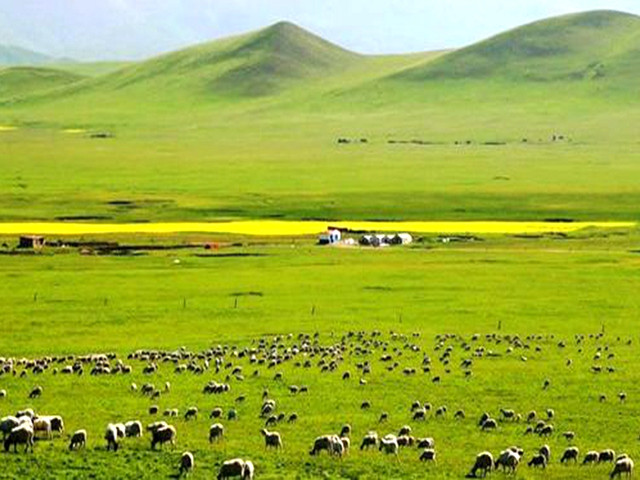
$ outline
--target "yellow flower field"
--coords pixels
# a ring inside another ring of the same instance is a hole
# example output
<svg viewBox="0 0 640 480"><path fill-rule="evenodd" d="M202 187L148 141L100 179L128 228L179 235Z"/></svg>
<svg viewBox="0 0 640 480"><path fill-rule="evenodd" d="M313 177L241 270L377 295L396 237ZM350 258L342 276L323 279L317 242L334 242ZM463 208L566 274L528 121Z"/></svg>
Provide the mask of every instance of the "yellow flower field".
<svg viewBox="0 0 640 480"><path fill-rule="evenodd" d="M17 127L4 125L0 125L0 132L7 131L12 131L17 129Z"/></svg>
<svg viewBox="0 0 640 480"><path fill-rule="evenodd" d="M581 222L567 223L479 221L465 222L432 222L426 221L404 222L360 222L338 221L340 222L255 220L253 221L206 222L140 223L106 224L90 223L34 222L0 223L0 235L38 234L45 235L89 235L112 234L159 234L182 233L217 233L262 236L301 236L318 234L332 227L358 231L381 232L408 232L422 234L520 234L569 233L588 228L610 229L615 228L633 228L636 224L632 222Z"/></svg>

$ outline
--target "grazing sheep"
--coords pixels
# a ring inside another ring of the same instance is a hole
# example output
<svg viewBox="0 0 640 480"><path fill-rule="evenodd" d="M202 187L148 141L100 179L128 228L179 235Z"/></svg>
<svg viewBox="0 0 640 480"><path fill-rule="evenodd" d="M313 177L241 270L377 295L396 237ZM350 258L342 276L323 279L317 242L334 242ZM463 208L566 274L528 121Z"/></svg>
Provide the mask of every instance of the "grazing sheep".
<svg viewBox="0 0 640 480"><path fill-rule="evenodd" d="M149 415L157 415L159 411L159 407L157 405L153 405L149 407Z"/></svg>
<svg viewBox="0 0 640 480"><path fill-rule="evenodd" d="M13 445L14 451L16 454L18 445L25 445L25 454L30 448L33 453L34 437L34 431L30 425L26 424L22 424L12 429L8 436L4 439L4 446L5 452L8 452Z"/></svg>
<svg viewBox="0 0 640 480"><path fill-rule="evenodd" d="M209 431L209 442L211 443L215 441L224 437L224 427L223 425L219 423L214 423L216 424L211 425Z"/></svg>
<svg viewBox="0 0 640 480"><path fill-rule="evenodd" d="M243 480L253 480L254 478L254 473L255 469L253 463L250 461L248 459L245 463L244 471L242 476Z"/></svg>
<svg viewBox="0 0 640 480"><path fill-rule="evenodd" d="M232 409L229 410L227 414L227 419L231 421L236 420L238 415L236 410L232 408Z"/></svg>
<svg viewBox="0 0 640 480"><path fill-rule="evenodd" d="M35 386L31 391L29 395L29 398L32 399L38 398L42 395L43 391L43 387L41 386Z"/></svg>
<svg viewBox="0 0 640 480"><path fill-rule="evenodd" d="M572 431L562 432L562 436L569 441L573 440L575 437L575 433Z"/></svg>
<svg viewBox="0 0 640 480"><path fill-rule="evenodd" d="M614 451L610 449L605 449L599 453L598 459L598 463L611 462L615 460L616 456Z"/></svg>
<svg viewBox="0 0 640 480"><path fill-rule="evenodd" d="M549 436L553 434L554 429L553 425L546 425L539 431L539 435L542 436Z"/></svg>
<svg viewBox="0 0 640 480"><path fill-rule="evenodd" d="M190 452L184 452L181 457L180 462L179 471L179 475L187 474L191 472L195 465L194 455Z"/></svg>
<svg viewBox="0 0 640 480"><path fill-rule="evenodd" d="M175 448L176 430L172 425L167 425L167 426L160 428L152 433L151 448L153 451L158 443L162 447L166 443L170 443Z"/></svg>
<svg viewBox="0 0 640 480"><path fill-rule="evenodd" d="M470 472L467 476L467 478L477 478L477 472L480 471L482 472L482 478L486 477L487 473L492 471L494 464L493 455L489 452L482 452L477 455L474 464Z"/></svg>
<svg viewBox="0 0 640 480"><path fill-rule="evenodd" d="M74 450L78 448L86 446L87 438L87 433L85 429L75 431L73 434L70 441L69 450Z"/></svg>
<svg viewBox="0 0 640 480"><path fill-rule="evenodd" d="M121 423L114 424L115 427L119 438L125 438L126 436L126 428L124 424L122 423Z"/></svg>
<svg viewBox="0 0 640 480"><path fill-rule="evenodd" d="M634 462L628 457L623 457L616 461L613 469L610 474L611 479L618 477L622 477L623 472L627 478L630 478L632 474L634 466Z"/></svg>
<svg viewBox="0 0 640 480"><path fill-rule="evenodd" d="M161 428L168 426L168 424L164 421L158 421L160 422L155 422L147 426L147 431L151 432L152 433L160 429Z"/></svg>
<svg viewBox="0 0 640 480"><path fill-rule="evenodd" d="M490 430L494 430L497 428L497 424L496 420L489 418L482 424L481 429L484 431Z"/></svg>
<svg viewBox="0 0 640 480"><path fill-rule="evenodd" d="M545 456L547 461L547 463L549 463L551 454L551 450L549 446L548 445L544 445L539 449L539 453Z"/></svg>
<svg viewBox="0 0 640 480"><path fill-rule="evenodd" d="M434 449L432 448L426 448L421 454L419 458L420 461L424 462L431 461L436 462L436 453Z"/></svg>
<svg viewBox="0 0 640 480"><path fill-rule="evenodd" d="M482 426L485 421L491 418L489 413L485 412L481 415L481 416L478 423L478 426Z"/></svg>
<svg viewBox="0 0 640 480"><path fill-rule="evenodd" d="M579 454L579 449L576 447L569 447L564 451L560 461L561 463L565 463L569 461L569 460L573 460L575 464L577 462Z"/></svg>
<svg viewBox="0 0 640 480"><path fill-rule="evenodd" d="M265 448L273 448L277 450L283 448L283 444L280 433L276 432L271 432L265 429L261 429L261 433L264 437L265 441Z"/></svg>
<svg viewBox="0 0 640 480"><path fill-rule="evenodd" d="M368 432L366 436L364 437L360 447L360 450L369 449L370 447L374 447L374 448L378 446L379 439L377 433L375 432Z"/></svg>
<svg viewBox="0 0 640 480"><path fill-rule="evenodd" d="M6 398L7 396L7 391L4 389L0 389L0 398Z"/></svg>
<svg viewBox="0 0 640 480"><path fill-rule="evenodd" d="M398 436L403 436L410 435L412 431L412 429L410 426L406 425L402 427L401 428L399 431Z"/></svg>
<svg viewBox="0 0 640 480"><path fill-rule="evenodd" d="M387 421L389 417L389 416L388 412L382 412L379 418L379 423L382 423Z"/></svg>
<svg viewBox="0 0 640 480"><path fill-rule="evenodd" d="M548 420L553 419L555 415L555 411L552 409L550 408L546 410L547 418Z"/></svg>
<svg viewBox="0 0 640 480"><path fill-rule="evenodd" d="M215 407L211 412L209 418L221 418L223 414L223 412L222 408L218 407Z"/></svg>
<svg viewBox="0 0 640 480"><path fill-rule="evenodd" d="M417 421L421 421L426 420L427 414L427 410L423 408L422 408L415 410L413 414L412 420Z"/></svg>
<svg viewBox="0 0 640 480"><path fill-rule="evenodd" d="M584 465L593 464L597 463L599 457L599 453L595 451L590 451L586 453L582 463Z"/></svg>
<svg viewBox="0 0 640 480"><path fill-rule="evenodd" d="M310 455L314 456L318 454L324 450L331 454L333 450L333 440L331 435L322 435L324 436L317 437L314 441L313 447L311 451L310 450Z"/></svg>
<svg viewBox="0 0 640 480"><path fill-rule="evenodd" d="M253 478L245 475L246 471L246 464L244 460L237 458L236 459L228 460L223 463L217 476L217 480L222 480L234 477Z"/></svg>
<svg viewBox="0 0 640 480"><path fill-rule="evenodd" d="M293 423L297 421L298 420L298 416L297 413L291 413L287 421L289 422L287 423Z"/></svg>
<svg viewBox="0 0 640 480"><path fill-rule="evenodd" d="M527 422L530 423L536 419L537 415L536 411L532 410L527 415Z"/></svg>
<svg viewBox="0 0 640 480"><path fill-rule="evenodd" d="M417 440L417 447L421 449L432 449L435 447L435 443L434 439L430 437L425 437L427 438L422 438Z"/></svg>
<svg viewBox="0 0 640 480"><path fill-rule="evenodd" d="M194 406L187 409L184 416L186 422L187 421L191 419L197 419L198 413L198 408Z"/></svg>
<svg viewBox="0 0 640 480"><path fill-rule="evenodd" d="M397 456L399 450L399 446L397 438L393 435L388 435L380 439L379 444L379 450L387 454L393 454Z"/></svg>
<svg viewBox="0 0 640 480"><path fill-rule="evenodd" d="M516 414L514 410L508 409L500 409L500 411L502 415L505 420L515 420Z"/></svg>
<svg viewBox="0 0 640 480"><path fill-rule="evenodd" d="M352 430L351 426L349 424L345 424L341 429L339 436L342 437L348 436L351 434Z"/></svg>
<svg viewBox="0 0 640 480"><path fill-rule="evenodd" d="M107 442L107 451L112 449L117 452L119 445L118 446L119 437L118 431L115 425L109 424L107 427L104 438Z"/></svg>
<svg viewBox="0 0 640 480"><path fill-rule="evenodd" d="M14 428L20 424L20 420L16 417L10 416L6 416L8 417L3 417L0 421L0 430L3 434L3 439L5 439L10 432Z"/></svg>
<svg viewBox="0 0 640 480"><path fill-rule="evenodd" d="M397 441L399 446L402 447L408 447L412 446L415 442L415 438L413 436L407 435L402 435L397 437Z"/></svg>
<svg viewBox="0 0 640 480"><path fill-rule="evenodd" d="M139 421L129 421L124 424L125 428L125 436L129 438L138 438L142 436L142 423Z"/></svg>
<svg viewBox="0 0 640 480"><path fill-rule="evenodd" d="M544 454L540 453L535 455L534 455L528 463L529 468L530 467L542 467L540 468L546 469L546 468L548 461L547 457Z"/></svg>
<svg viewBox="0 0 640 480"><path fill-rule="evenodd" d="M342 441L344 453L347 454L349 451L351 447L351 441L349 437L345 436L340 438L341 443Z"/></svg>
<svg viewBox="0 0 640 480"><path fill-rule="evenodd" d="M620 392L618 395L620 402L625 402L627 397L626 393L624 392ZM0 395L1 397L2 395L0 393ZM0 392L1 393L1 390Z"/></svg>
<svg viewBox="0 0 640 480"><path fill-rule="evenodd" d="M345 451L345 446L341 439L341 438L336 435L332 435L330 441L331 439L331 453L341 458L344 455Z"/></svg>
<svg viewBox="0 0 640 480"><path fill-rule="evenodd" d="M36 418L33 422L33 430L36 435L40 432L44 433L45 438L50 439L52 438L52 430L51 423L48 419L44 418Z"/></svg>
<svg viewBox="0 0 640 480"><path fill-rule="evenodd" d="M495 462L495 468L497 469L501 466L505 472L508 471L514 473L518 466L520 461L520 457L519 451L516 451L516 449L508 449L503 451Z"/></svg>
<svg viewBox="0 0 640 480"><path fill-rule="evenodd" d="M454 415L454 418L457 419L464 419L466 418L465 413L463 410L457 410Z"/></svg>

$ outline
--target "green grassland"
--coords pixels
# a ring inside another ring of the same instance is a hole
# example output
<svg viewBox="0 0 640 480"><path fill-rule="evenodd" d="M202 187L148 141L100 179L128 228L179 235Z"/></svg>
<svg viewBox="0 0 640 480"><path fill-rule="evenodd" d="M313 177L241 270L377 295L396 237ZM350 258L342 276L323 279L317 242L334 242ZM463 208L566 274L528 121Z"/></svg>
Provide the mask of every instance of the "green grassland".
<svg viewBox="0 0 640 480"><path fill-rule="evenodd" d="M90 476L154 478L175 473L179 453L190 448L199 463L193 478L211 478L222 460L240 455L255 461L259 478L424 478L461 478L468 470L476 453L487 448L496 452L515 443L531 453L544 442L552 445L553 463L544 474L521 466L518 478L604 478L610 467L560 466L559 453L569 444L559 433L572 429L581 452L609 447L638 456L638 402L637 335L630 327L637 317L638 255L628 251L638 244L636 235L615 235L607 238L583 234L566 240L488 237L484 242L443 245L428 239L414 247L384 250L322 249L306 241L265 245L260 242L201 256L198 250L169 251L133 257L82 256L74 249L52 255L51 249L34 256L4 257L0 267L3 328L2 353L26 357L112 350L123 357L138 348L200 351L219 344L244 347L263 336L319 332L321 345L335 344L348 331L381 329L384 339L403 350L398 369L390 373L378 359L384 353L380 347L368 355L347 355L336 372L320 374L317 366L307 370L286 362L275 369L252 366L244 359L228 358L245 369L245 381L232 381L231 393L210 397L200 392L208 380L224 381L229 372L175 375L172 364L161 364L159 373L148 377L140 373L144 363L132 362L134 374L102 377L54 375L49 371L39 376L0 377L0 386L9 392L0 404L2 414L30 406L42 412L63 414L68 430L87 428L91 438L86 452L67 453L66 438L37 442L34 456L3 455L4 474L12 476L79 478ZM154 420L145 412L153 402L165 409L198 406L202 416L198 421L171 420L178 430L177 450L151 454L147 439L127 439L117 454L105 452L102 432L108 422L131 419ZM405 423L413 426L415 436L434 436L439 457L437 466L420 464L416 448L402 450L399 462L382 454L357 450L362 436L372 428L383 434L397 431ZM438 362L435 334L456 333L468 340L472 334L518 335L531 347L506 354L508 343L476 342L501 354L500 358L475 358L472 377L465 377L458 363L471 355L456 342L449 367ZM554 408L556 433L549 439L523 435L527 423L501 422L497 433L482 433L475 423L485 409L497 417L499 408L513 408L522 413ZM265 452L258 430L264 423L257 415L263 388L268 388L282 412L299 414L299 423L275 426L284 436L285 450L281 453ZM314 436L337 431L345 421L354 426L353 451L342 461L308 456ZM225 421L227 440L212 446L207 443L208 411L217 406L238 408L238 422ZM408 407L415 399L449 407L448 417L412 423ZM130 382L172 383L172 391L155 401L128 390ZM423 350L414 354L389 338L390 330L406 334ZM355 363L368 359L373 366L367 385L359 386ZM42 399L27 400L28 391L37 383L46 389ZM290 384L308 385L310 394L294 396L287 391ZM591 360L599 346L616 356L611 360ZM432 372L425 374L420 369L423 353L433 358ZM591 365L614 366L615 373L591 374ZM466 420L453 420L453 413L460 408L468 414ZM382 411L388 411L391 419L384 425L376 420ZM403 367L419 368L415 377L402 375ZM358 408L364 399L373 403L370 412ZM629 400L621 405L615 396L624 390ZM588 335L582 346L575 343L574 334ZM350 381L340 380L343 371L355 373ZM284 381L272 380L276 370L284 372ZM263 256L230 257L229 253L258 254ZM234 404L239 394L247 395L246 403ZM443 376L440 385L430 382L434 375ZM552 387L542 391L543 380L550 379ZM603 331L607 332L602 339L588 338ZM599 403L598 395L607 394L608 402ZM539 340L525 340L528 335L543 335ZM563 339L569 344L564 350L556 345ZM256 367L262 376L251 376Z"/></svg>
<svg viewBox="0 0 640 480"><path fill-rule="evenodd" d="M245 367L245 381L231 380L233 391L218 398L200 393L208 380L224 381L229 371L176 375L167 363L152 377L142 375L143 363L133 362L134 374L102 377L52 375L0 376L7 398L0 398L0 417L31 405L40 412L64 415L68 431L86 427L91 437L86 451L67 453L67 437L37 444L34 455L2 455L1 478L159 478L174 474L181 451L193 450L198 465L192 478L211 478L222 460L238 456L254 460L258 478L462 478L478 452L522 445L528 458L543 442L552 445L552 466L544 473L521 465L516 478L605 478L610 467L560 466L559 453L569 444L559 433L573 429L580 451L610 447L640 459L640 393L638 373L638 230L614 232L584 231L562 237L525 238L489 236L478 241L446 244L425 237L406 249L317 248L311 238L280 239L180 236L110 238L126 244L173 244L212 241L235 245L216 251L177 248L129 255L82 255L79 248L46 248L37 254L15 254L13 237L0 250L0 357L29 357L111 351L122 357L140 348L201 351L219 344L248 347L264 336L318 332L321 345L335 344L348 330L383 331L383 339L404 351L392 373L380 362L381 348L365 357L346 354L337 372L327 373L283 363L284 381L273 381L274 370L262 367L258 378L245 358L231 360ZM461 50L407 55L367 56L349 52L287 23L133 64L0 70L0 126L18 127L0 132L0 220L171 221L207 221L256 218L368 220L638 220L640 200L638 53L639 17L613 12L593 12L531 24ZM176 418L177 450L151 453L147 440L127 440L117 454L106 453L102 437L107 422L139 419L148 424L150 399L129 390L130 382L174 385L157 403L163 408L200 407L201 419L190 423ZM414 435L435 437L438 465L421 465L416 448L401 451L399 462L376 452L360 452L357 447L366 431L395 432L407 422L414 426ZM449 369L438 360L435 336L443 333L517 335L529 346L507 354L508 342L477 341L501 356L475 359L471 378L465 377L459 363L470 356L456 339ZM556 433L548 439L524 435L525 423L501 422L496 433L480 433L476 420L485 409L497 417L502 406L524 413L554 408ZM301 415L298 424L278 424L286 447L280 454L263 450L258 409L265 386L279 402L279 411ZM343 461L307 455L315 436L336 432L345 421L354 425L353 450ZM219 445L207 444L208 411L217 405L230 409L239 393L248 395L237 423L224 421L228 437ZM411 423L409 407L415 399L449 407L446 418ZM368 358L374 367L366 385L359 385L355 364ZM388 332L406 333L422 350L413 353ZM42 399L28 400L28 391L37 383L45 387ZM290 395L289 384L309 385L309 395ZM433 373L420 371L423 352L433 358ZM593 364L615 367L615 372L591 373ZM391 415L387 425L376 422L383 409ZM415 377L401 374L404 366L419 369ZM465 409L466 420L453 420L456 409ZM364 399L373 402L370 412L358 408ZM592 360L598 347L605 352L600 362ZM349 382L340 379L346 369L354 374ZM622 390L629 396L625 404L616 399ZM573 336L587 335L581 346Z"/></svg>

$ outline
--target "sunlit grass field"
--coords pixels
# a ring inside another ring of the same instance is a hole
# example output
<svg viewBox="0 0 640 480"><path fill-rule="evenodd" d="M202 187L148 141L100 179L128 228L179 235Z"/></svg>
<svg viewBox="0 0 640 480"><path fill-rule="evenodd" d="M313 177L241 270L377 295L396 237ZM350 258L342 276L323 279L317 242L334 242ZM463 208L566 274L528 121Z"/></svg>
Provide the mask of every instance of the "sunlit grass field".
<svg viewBox="0 0 640 480"><path fill-rule="evenodd" d="M518 478L604 478L610 467L560 466L559 453L569 444L559 433L573 429L580 451L610 447L633 456L640 454L637 440L640 411L637 371L638 336L630 328L638 313L638 256L633 251L638 235L628 232L621 235L580 235L567 239L519 239L498 236L471 243L443 244L431 238L413 246L381 250L321 248L302 240L266 245L257 243L211 253L203 250L172 250L132 257L82 256L74 249L23 256L3 256L0 268L0 315L5 319L0 348L3 354L17 357L113 351L124 357L135 349L202 350L220 344L241 348L264 336L319 332L321 345L335 344L347 331L380 330L392 347L401 346L400 367L392 373L379 360L382 348L367 356L347 356L336 372L321 374L316 366L308 370L286 363L275 369L251 366L245 359L229 359L245 368L245 382L233 381L231 393L210 397L200 393L207 380L225 381L228 371L175 375L172 364L161 364L158 375L142 375L143 363L131 361L135 372L129 376L54 376L0 377L0 388L8 389L8 398L0 400L2 414L31 406L42 412L64 415L68 431L87 427L90 437L87 452L67 453L67 438L37 442L34 456L3 455L4 475L61 478L95 476L153 478L177 473L178 455L187 448L196 454L197 467L192 478L212 478L222 460L237 456L253 459L259 478L424 478L462 478L480 450L498 451L516 443L530 454L544 442L552 445L552 465L543 473L520 466ZM147 439L127 439L118 453L106 453L102 436L107 422L135 419L152 422L147 410L152 402L164 408L200 407L199 420L168 419L178 430L177 450L151 453ZM456 333L468 339L474 334L519 335L530 347L506 354L508 343L492 344L481 339L477 344L500 353L500 357L474 359L473 376L466 378L458 364L470 355L455 344L449 367L438 362L435 334ZM438 465L420 464L415 447L402 450L398 462L379 453L358 451L360 439L371 428L382 434L395 433L404 424L412 425L416 437L435 437ZM476 420L485 409L498 418L500 408L512 408L523 414L554 408L556 433L549 439L523 435L527 423L500 422L498 432L480 433ZM268 388L282 412L299 414L300 421L271 428L282 432L285 448L281 453L266 452L259 431L265 421L257 418L263 388ZM309 457L308 452L316 435L337 432L345 421L354 427L352 452L343 460ZM238 409L238 422L224 421L227 437L220 445L207 443L208 413L215 406ZM415 399L449 407L447 417L412 423L409 408ZM170 380L173 390L154 401L128 390L130 382L162 384ZM389 331L404 333L423 350L415 354L403 348L403 342L389 340ZM366 386L359 385L355 363L369 358L373 367ZM597 348L607 346L615 358L592 361ZM46 391L41 399L27 400L28 391L38 383ZM433 358L432 373L424 374L420 369L423 353ZM290 384L307 385L310 393L294 396L287 391ZM615 367L615 373L591 373L592 364ZM415 377L402 375L403 367L419 368ZM453 412L463 408L468 418L454 421ZM382 410L390 413L388 423L377 423ZM575 344L574 334L586 334L584 345ZM340 379L347 369L355 375L348 382ZM359 409L363 400L372 402L371 411ZM284 381L272 380L276 370L284 372ZM233 402L240 393L248 397L243 405ZM629 396L625 404L616 399L622 390ZM544 379L552 381L549 390L541 390ZM430 381L436 374L443 378L438 385ZM564 350L556 346L562 339L568 343ZM605 330L603 339L588 338ZM599 403L598 395L607 394L607 402ZM528 335L541 335L540 339L525 340ZM260 377L250 375L257 367Z"/></svg>

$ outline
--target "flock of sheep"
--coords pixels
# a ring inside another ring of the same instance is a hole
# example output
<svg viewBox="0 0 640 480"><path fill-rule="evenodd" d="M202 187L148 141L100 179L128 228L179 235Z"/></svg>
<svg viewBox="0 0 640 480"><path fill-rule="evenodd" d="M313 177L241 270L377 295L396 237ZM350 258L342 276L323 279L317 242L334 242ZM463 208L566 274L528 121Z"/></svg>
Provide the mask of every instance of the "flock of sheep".
<svg viewBox="0 0 640 480"><path fill-rule="evenodd" d="M298 368L315 368L324 373L338 372L344 381L350 381L354 373L340 368L346 355L360 360L355 363L360 385L366 385L375 363L367 357L381 351L376 368L383 367L390 372L398 371L407 376L415 375L418 369L428 375L431 383L442 382L441 375L432 374L433 361L416 342L420 334L402 335L391 332L386 340L381 332L350 332L334 343L322 346L318 335L303 334L262 338L245 347L217 346L196 354L183 348L175 351L140 350L128 355L126 362L114 354L50 357L34 359L0 358L0 383L5 375L28 378L48 372L54 375L128 375L138 370L150 379L141 386L130 383L131 394L142 395L155 402L172 391L170 382L158 387L152 381L162 365L169 365L175 375L186 374L224 376L224 381L209 380L201 389L204 396L227 394L244 381L247 366L253 367L252 376L257 377L266 369L274 369L273 382L283 382L283 374L277 368L288 361ZM472 376L474 361L528 349L535 338L493 334L466 338L455 335L437 335L434 349L446 375L450 370L455 342L465 355L459 366L466 376ZM33 452L36 439L47 440L64 435L65 425L62 415L44 415L27 408L0 419L5 452ZM551 447L544 445L528 457L522 448L513 446L494 455L488 451L482 452L469 462L468 478L483 477L495 469L514 474L523 463L532 468L545 469L551 461ZM145 426L140 419L106 425L103 438L106 451L118 451L126 438L140 438L148 434L152 450L168 445L175 449L179 429L164 420L156 420ZM402 448L416 448L420 462L437 463L436 442L432 437L415 438L410 425L404 425L399 431L381 436L373 429L363 433L359 449L363 451L374 449L397 460ZM497 418L485 411L479 418L478 428L483 431L494 431L501 422L523 422L523 435L539 435L542 439L554 434L554 409L547 409L542 416L533 410L524 415L502 407ZM266 449L280 450L284 448L283 434L270 428L284 422L295 424L299 414L278 412L278 403L265 387L258 416L264 421L265 428L260 431ZM338 433L320 435L311 442L310 457L324 453L331 457L342 458L351 451L352 426L346 423ZM635 463L627 454L617 455L611 448L598 451L588 451L582 458L581 464L611 464L610 478L631 477ZM251 460L234 458L219 464L218 479L233 478L254 479L255 466ZM429 415L444 417L448 409L445 405L435 408L431 403L415 401L408 405L409 419L414 422L425 421ZM224 410L216 406L208 417L214 420L208 431L208 441L213 444L225 438ZM86 429L79 429L69 435L69 451L86 448L89 436ZM195 455L189 451L182 453L177 468L180 476L189 474L196 465ZM151 416L163 415L167 420L180 416L178 409L161 409L153 402L145 414ZM567 464L581 462L578 447L569 446L562 453L558 463ZM419 367L401 367L399 360L406 350L422 356ZM199 419L199 408L191 405L182 415L185 422ZM598 347L593 359L614 358L609 348ZM288 389L293 396L310 391L307 385L290 385ZM33 401L46 394L43 387L35 386L27 396ZM227 421L239 420L236 407L225 412ZM389 413L382 411L379 417L378 426L388 421ZM454 412L454 419L463 420L468 416L460 409ZM359 407L364 410L371 409L371 402L364 400ZM569 431L561 433L570 442L576 433ZM237 404L243 403L247 395L241 394L234 399ZM574 340L579 346L586 338L577 335ZM567 341L557 341L557 348L566 348ZM619 402L626 402L626 394L620 391ZM0 390L0 400L8 395L7 390ZM551 381L545 380L541 388L548 389ZM498 353L498 345L505 345L504 353ZM596 372L603 367L594 364L592 370ZM521 355L521 361L527 361L526 355Z"/></svg>

